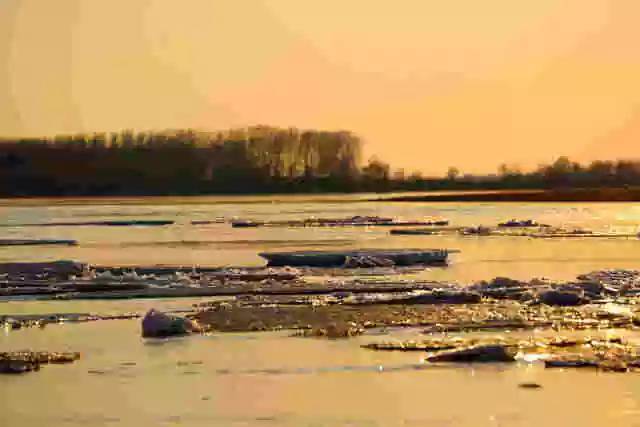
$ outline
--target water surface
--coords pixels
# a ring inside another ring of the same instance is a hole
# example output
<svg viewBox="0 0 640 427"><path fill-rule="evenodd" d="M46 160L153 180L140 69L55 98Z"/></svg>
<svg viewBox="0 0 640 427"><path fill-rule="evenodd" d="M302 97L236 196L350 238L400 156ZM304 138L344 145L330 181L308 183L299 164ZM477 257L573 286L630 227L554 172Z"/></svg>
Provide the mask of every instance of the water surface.
<svg viewBox="0 0 640 427"><path fill-rule="evenodd" d="M227 224L191 225L192 220L244 218L268 221L314 217L347 217L357 215L376 215L408 220L428 217L447 218L455 225L491 225L513 218L533 219L554 225L624 233L637 233L640 229L640 203L472 203L366 202L372 195L312 196L163 198L91 199L85 201L58 199L0 203L0 238L21 238L76 239L80 245L73 247L0 247L0 261L73 259L98 264L134 265L139 264L210 265L261 265L265 262L256 254L271 250L373 248L449 248L462 250L460 254L452 257L452 265L446 269L434 269L425 273L426 277L467 282L501 275L519 278L544 277L568 279L586 271L603 268L635 268L640 257L640 239L535 239L516 237L409 236L389 235L387 227L283 228L259 228L233 229ZM123 218L166 219L177 221L174 225L159 227L98 227L94 226L22 227L11 224L69 221L97 221Z"/></svg>
<svg viewBox="0 0 640 427"><path fill-rule="evenodd" d="M526 363L424 368L422 353L375 352L359 348L360 344L375 339L391 339L388 335L335 341L289 337L286 333L226 334L151 341L139 339L139 323L130 319L71 325L51 325L44 331L32 329L13 332L0 338L0 347L7 349L31 348L82 351L82 359L73 365L47 366L32 375L0 377L3 398L0 402L0 414L6 426L103 426L178 425L201 426L492 426L637 425L640 414L640 384L634 374L597 373L593 371L545 370L540 363ZM518 388L521 382L537 382L544 388L533 390ZM399 339L418 336L416 330L393 333Z"/></svg>
<svg viewBox="0 0 640 427"><path fill-rule="evenodd" d="M389 336L366 336L348 340L290 338L289 333L221 334L155 341L140 339L139 320L115 320L77 324L68 324L0 333L0 351L21 349L82 351L82 360L72 365L44 367L40 372L22 376L0 376L0 426L144 426L148 425L239 426L562 426L640 425L640 383L635 375L544 369L538 362L507 365L424 368L422 353L375 352L359 348L361 344L372 340L418 336L418 330L391 331ZM277 228L233 229L227 224L190 225L190 221L223 218L272 220L369 215L389 216L407 220L428 217L446 217L455 225L492 225L511 218L533 219L549 224L633 233L640 229L640 204L387 203L362 201L371 196L327 196L229 197L3 201L0 206L0 237L78 239L78 247L0 247L0 261L73 259L99 264L262 265L259 251L322 248L460 248L449 267L428 269L419 276L463 283L500 276L528 279L535 277L565 279L599 268L639 268L640 239L534 239L513 237L390 236L387 228ZM152 306L170 310L183 309L203 299L166 300L0 302L0 314L72 312L110 314L145 311ZM21 227L14 224L62 221L90 221L125 219L175 219L176 224L164 227ZM544 388L535 390L517 388L520 382L538 382Z"/></svg>

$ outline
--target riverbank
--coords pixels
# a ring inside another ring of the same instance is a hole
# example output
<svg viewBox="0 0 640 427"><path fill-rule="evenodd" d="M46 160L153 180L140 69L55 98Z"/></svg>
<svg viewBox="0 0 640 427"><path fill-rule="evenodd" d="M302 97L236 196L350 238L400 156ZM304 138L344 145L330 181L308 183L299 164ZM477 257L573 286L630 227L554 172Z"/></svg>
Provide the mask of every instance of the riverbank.
<svg viewBox="0 0 640 427"><path fill-rule="evenodd" d="M429 190L411 191L399 189L375 192L369 191L285 192L257 193L217 193L190 195L114 195L42 197L34 196L11 197L7 196L0 198L0 206L32 206L55 205L63 206L113 204L132 206L141 205L163 205L168 204L187 205L199 205L213 202L217 205L224 204L251 205L266 203L312 202L334 204L362 202L408 201L445 202L633 202L640 201L640 187L601 188L523 189L475 189Z"/></svg>
<svg viewBox="0 0 640 427"><path fill-rule="evenodd" d="M635 202L640 201L640 188L635 187L627 188L580 188L545 190L508 190L486 191L453 192L449 193L445 192L431 194L405 195L372 199L369 201L382 202L497 202Z"/></svg>

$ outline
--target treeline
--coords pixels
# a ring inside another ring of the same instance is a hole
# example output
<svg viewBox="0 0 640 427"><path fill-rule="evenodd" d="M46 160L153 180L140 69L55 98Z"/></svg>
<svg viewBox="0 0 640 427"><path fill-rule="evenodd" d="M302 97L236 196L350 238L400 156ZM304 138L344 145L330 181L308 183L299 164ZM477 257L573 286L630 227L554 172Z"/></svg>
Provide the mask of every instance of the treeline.
<svg viewBox="0 0 640 427"><path fill-rule="evenodd" d="M445 178L418 180L418 187L426 186L432 189L546 189L569 188L596 188L609 187L640 186L640 161L630 160L622 160L614 161L602 160L594 161L587 165L572 161L567 157L563 156L556 159L552 164L542 165L530 172L523 172L516 168L504 164L499 166L497 173L485 176L469 175L462 175L458 169L454 167L450 168Z"/></svg>
<svg viewBox="0 0 640 427"><path fill-rule="evenodd" d="M357 136L347 131L331 132L256 126L219 132L201 132L190 130L154 132L137 132L126 130L121 132L66 135L47 138L0 139L0 194L7 196L56 195L138 195L230 193L251 193L285 191L356 191L361 175L360 163L361 141Z"/></svg>
<svg viewBox="0 0 640 427"><path fill-rule="evenodd" d="M362 141L348 130L334 132L261 126L217 132L186 130L152 132L137 132L126 130L120 132L65 135L48 138L34 138L0 139L0 196L143 195L153 195L233 193L237 194L311 192L397 191L570 188L640 186L640 161L598 161L583 166L564 157L527 173L503 164L495 175L463 175L456 167L450 167L445 177L424 177L418 172L407 174L402 170L393 170L387 163L373 158L364 167L361 161Z"/></svg>

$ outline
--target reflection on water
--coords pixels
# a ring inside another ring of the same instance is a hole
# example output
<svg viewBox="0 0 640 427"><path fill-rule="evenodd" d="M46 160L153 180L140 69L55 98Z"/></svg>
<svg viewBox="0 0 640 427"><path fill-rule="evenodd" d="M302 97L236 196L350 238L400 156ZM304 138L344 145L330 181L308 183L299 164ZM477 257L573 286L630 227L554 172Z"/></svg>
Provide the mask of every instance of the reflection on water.
<svg viewBox="0 0 640 427"><path fill-rule="evenodd" d="M213 426L566 426L633 425L640 417L640 385L633 375L543 369L539 362L504 365L445 368L424 367L423 354L367 351L359 345L380 337L367 336L344 340L290 338L287 333L224 334L155 341L142 340L137 320L117 320L51 326L0 333L0 351L21 349L81 351L82 359L73 365L49 366L28 376L0 376L0 426L129 426L164 425ZM175 220L177 224L165 227L0 227L1 237L77 239L79 247L0 248L0 260L74 259L99 264L262 265L259 251L323 247L429 248L436 247L461 249L448 268L431 268L419 274L426 278L466 282L500 276L528 279L534 277L567 278L599 268L638 268L640 257L639 239L533 239L513 237L389 236L387 228L275 228L233 229L227 224L190 225L190 221L233 217L267 220L374 215L407 219L446 217L455 225L492 225L509 218L531 218L544 223L634 233L640 224L640 204L618 204L364 203L361 196L320 196L153 198L110 199L84 202L59 200L0 203L0 224L140 218ZM78 301L39 301L0 303L0 314L54 313L63 312L112 314L126 312L143 312L152 306L168 310L181 310L202 299L180 300ZM392 331L400 340L418 336L416 330ZM544 387L536 390L518 388L521 382L537 382Z"/></svg>
<svg viewBox="0 0 640 427"><path fill-rule="evenodd" d="M360 348L360 344L382 338L366 336L336 341L287 337L287 333L230 334L147 341L140 339L138 321L121 320L72 325L53 325L44 330L30 329L13 332L0 338L0 346L5 349L25 348L82 351L82 359L73 365L47 366L37 373L18 377L0 376L0 388L4 390L0 415L7 426L73 425L94 426L110 425L135 426L145 425L234 426L339 426L350 425L397 426L416 425L509 426L572 425L590 426L611 425L632 425L640 413L640 389L633 374L598 374L592 371L545 370L539 362L448 367L427 367L421 353L374 352ZM416 329L394 332L399 340L418 336ZM528 390L517 387L522 382L534 382L542 385L542 389Z"/></svg>
<svg viewBox="0 0 640 427"><path fill-rule="evenodd" d="M418 219L426 217L448 218L454 225L492 225L510 218L529 218L554 225L626 233L638 232L640 224L640 203L528 203L408 203L362 202L374 195L318 196L158 198L127 198L124 205L113 199L92 199L87 202L57 200L4 203L0 210L0 224L7 225L26 222L93 221L129 218L176 220L174 225L159 227L0 227L4 238L23 238L76 239L80 244L74 247L0 247L0 260L74 259L98 264L259 265L265 263L256 253L264 251L321 248L452 248L461 250L460 254L453 256L451 268L431 270L424 274L429 278L464 282L501 276L508 276L525 279L541 276L566 280L589 270L604 268L635 268L640 255L640 241L636 239L531 239L518 237L390 236L386 227L304 228L263 228L233 229L227 224L191 225L191 220L210 220L218 218L244 218L262 220L281 220L314 217L345 217L359 215L375 215L405 219Z"/></svg>

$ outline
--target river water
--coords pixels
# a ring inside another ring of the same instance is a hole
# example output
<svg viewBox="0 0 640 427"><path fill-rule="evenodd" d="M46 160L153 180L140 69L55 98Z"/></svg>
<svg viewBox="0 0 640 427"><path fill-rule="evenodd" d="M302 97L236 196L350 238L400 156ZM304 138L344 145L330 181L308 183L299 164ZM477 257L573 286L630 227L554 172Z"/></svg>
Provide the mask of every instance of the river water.
<svg viewBox="0 0 640 427"><path fill-rule="evenodd" d="M36 374L0 377L0 426L133 426L152 425L243 426L441 426L640 425L640 383L634 375L554 370L545 370L539 362L489 366L427 367L421 364L424 354L375 352L359 348L360 344L378 339L419 337L419 330L385 331L381 337L369 335L348 340L296 339L285 333L221 334L155 341L141 340L138 320L117 320L64 325L0 332L0 351L23 349L80 351L83 359L72 365L46 366ZM459 248L449 267L428 269L419 276L463 283L500 276L529 279L537 276L565 280L597 268L640 268L640 242L636 239L534 239L515 237L393 236L384 228L268 228L232 229L227 223L192 226L189 221L238 218L264 220L377 215L409 220L430 217L448 218L454 225L490 225L513 218L532 219L545 223L627 233L640 232L640 204L614 204L406 203L366 202L367 196L325 196L231 197L5 201L0 203L0 238L54 238L79 240L76 247L0 247L0 261L72 259L98 264L263 265L257 252L270 250L344 248ZM110 301L0 301L0 314L18 313L88 312L101 313L143 312L150 307L181 310L199 299ZM25 227L17 224L68 221L97 221L109 219L172 219L176 224L164 227ZM540 389L521 389L517 384L534 381L544 386Z"/></svg>

